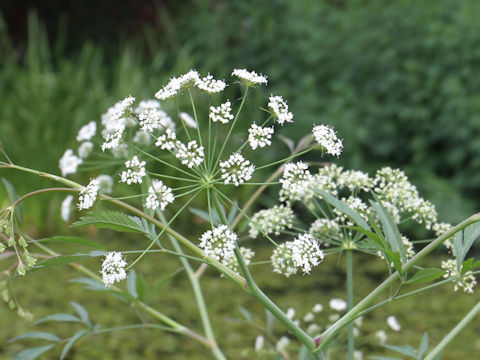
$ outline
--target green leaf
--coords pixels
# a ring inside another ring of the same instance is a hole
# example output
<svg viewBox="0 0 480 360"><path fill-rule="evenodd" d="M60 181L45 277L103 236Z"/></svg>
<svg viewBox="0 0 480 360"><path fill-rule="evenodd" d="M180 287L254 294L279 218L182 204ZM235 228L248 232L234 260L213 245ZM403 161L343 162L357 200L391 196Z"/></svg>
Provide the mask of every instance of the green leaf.
<svg viewBox="0 0 480 360"><path fill-rule="evenodd" d="M475 241L480 235L480 223L475 223L470 225L463 230L464 236L464 240L462 256L462 262L466 256Z"/></svg>
<svg viewBox="0 0 480 360"><path fill-rule="evenodd" d="M149 234L149 229L144 227L144 223L137 217L129 216L123 213L115 211L92 211L78 221L72 224L71 227L77 227L89 225L93 225L99 228L106 228L117 231L134 233Z"/></svg>
<svg viewBox="0 0 480 360"><path fill-rule="evenodd" d="M87 310L81 305L75 302L71 302L71 304L75 309L75 310L82 320L86 325L90 326L93 324L91 324Z"/></svg>
<svg viewBox="0 0 480 360"><path fill-rule="evenodd" d="M6 190L9 199L12 203L16 201L19 197L16 191L14 186L6 179L2 177L2 181ZM15 207L15 212L21 224L23 224L23 203L21 202Z"/></svg>
<svg viewBox="0 0 480 360"><path fill-rule="evenodd" d="M414 348L408 345L398 346L396 346L384 344L383 347L402 354L408 356L412 357L416 359L417 358L417 354Z"/></svg>
<svg viewBox="0 0 480 360"><path fill-rule="evenodd" d="M36 358L49 350L56 345L54 344L50 344L48 345L24 350L17 354L13 359L14 360L32 360L36 359Z"/></svg>
<svg viewBox="0 0 480 360"><path fill-rule="evenodd" d="M383 249L385 250L382 250L385 254L389 263L393 263L395 268L399 273L401 275L403 275L402 263L400 258L400 254L391 250L387 249Z"/></svg>
<svg viewBox="0 0 480 360"><path fill-rule="evenodd" d="M63 360L68 353L68 352L74 344L77 341L87 333L89 331L86 329L79 331L70 338L70 339L65 345L60 356L60 360Z"/></svg>
<svg viewBox="0 0 480 360"><path fill-rule="evenodd" d="M78 237L70 236L57 236L55 237L47 238L36 240L38 242L47 242L68 243L78 245L82 245L88 247L95 248L101 250L106 250L106 248L102 245L92 240Z"/></svg>
<svg viewBox="0 0 480 360"><path fill-rule="evenodd" d="M127 279L127 288L128 292L133 298L138 299L138 295L136 287L136 282L137 278L135 270L130 270L132 271L129 271Z"/></svg>
<svg viewBox="0 0 480 360"><path fill-rule="evenodd" d="M18 340L30 338L28 339L41 339L53 341L57 342L61 340L60 338L53 334L44 332L27 332L25 333L20 335L13 338L9 340L9 342L13 342Z"/></svg>
<svg viewBox="0 0 480 360"><path fill-rule="evenodd" d="M435 268L425 268L427 269L422 269L418 271L409 279L404 283L410 284L408 283L423 283L430 282L439 278L443 276L446 272L443 270Z"/></svg>
<svg viewBox="0 0 480 360"><path fill-rule="evenodd" d="M70 314L64 313L58 313L56 314L50 315L37 320L32 324L36 325L47 322L51 321L62 322L82 322L82 320L76 316Z"/></svg>
<svg viewBox="0 0 480 360"><path fill-rule="evenodd" d="M422 337L419 347L418 354L418 360L422 360L423 356L426 351L428 347L429 341L428 333L426 331Z"/></svg>
<svg viewBox="0 0 480 360"><path fill-rule="evenodd" d="M371 231L371 230L368 224L357 212L352 209L346 204L330 194L322 190L317 189L313 191L319 195L326 201L343 213L351 220L362 228L367 231Z"/></svg>

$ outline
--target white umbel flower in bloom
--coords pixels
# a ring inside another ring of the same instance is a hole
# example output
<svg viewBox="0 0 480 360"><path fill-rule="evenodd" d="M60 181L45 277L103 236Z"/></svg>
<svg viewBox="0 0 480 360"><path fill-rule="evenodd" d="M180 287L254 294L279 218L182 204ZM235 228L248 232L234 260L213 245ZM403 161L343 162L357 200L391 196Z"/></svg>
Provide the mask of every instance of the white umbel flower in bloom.
<svg viewBox="0 0 480 360"><path fill-rule="evenodd" d="M238 186L246 181L249 181L252 177L255 168L256 167L247 160L239 153L235 153L230 156L228 160L223 162L220 162L220 166L222 174L222 178L225 184L233 183L236 186Z"/></svg>
<svg viewBox="0 0 480 360"><path fill-rule="evenodd" d="M212 106L210 107L209 118L214 122L220 122L224 124L226 124L230 121L234 119L234 115L232 114L231 103L230 101L226 101L226 102L222 104L217 107Z"/></svg>
<svg viewBox="0 0 480 360"><path fill-rule="evenodd" d="M277 205L272 208L261 210L253 215L251 222L249 224L249 235L252 239L257 237L261 229L262 233L267 235L272 234L279 235L281 231L293 227L294 213L290 207L282 205Z"/></svg>
<svg viewBox="0 0 480 360"><path fill-rule="evenodd" d="M283 175L282 179L279 180L282 185L282 189L280 191L280 201L291 200L307 200L313 196L310 186L313 178L308 169L308 165L300 161L298 162L285 164Z"/></svg>
<svg viewBox="0 0 480 360"><path fill-rule="evenodd" d="M142 183L142 179L146 174L145 168L146 162L144 161L140 162L137 156L134 156L132 159L125 162L125 165L127 168L126 172L125 169L121 174L121 182L125 182L129 185L133 183Z"/></svg>
<svg viewBox="0 0 480 360"><path fill-rule="evenodd" d="M239 250L243 258L246 265L248 265L255 254L256 253L252 250L248 248L244 247L240 247ZM237 258L233 256L227 260L223 260L222 263L227 266L233 271L237 273L239 273L239 266Z"/></svg>
<svg viewBox="0 0 480 360"><path fill-rule="evenodd" d="M273 252L271 258L272 265L273 271L277 273L282 274L287 277L296 273L297 272L297 268L293 261L292 257L291 244L293 242L285 242L276 247Z"/></svg>
<svg viewBox="0 0 480 360"><path fill-rule="evenodd" d="M270 109L274 118L276 118L278 123L283 126L285 122L292 123L293 121L293 114L288 111L288 106L285 100L280 96L276 96L270 95L268 106Z"/></svg>
<svg viewBox="0 0 480 360"><path fill-rule="evenodd" d="M139 124L142 131L147 132L152 132L156 129L164 130L167 126L166 125L172 120L165 120L169 117L166 112L156 109L147 109L139 114L138 119L139 117Z"/></svg>
<svg viewBox="0 0 480 360"><path fill-rule="evenodd" d="M229 229L227 225L222 224L206 232L201 236L200 241L199 247L202 248L204 253L206 257L208 256L222 262L226 261L228 262L234 255L234 249L236 245L238 238L237 234Z"/></svg>
<svg viewBox="0 0 480 360"><path fill-rule="evenodd" d="M61 215L62 219L66 222L68 222L70 216L71 208L71 204L73 200L73 195L69 195L62 201L61 208Z"/></svg>
<svg viewBox="0 0 480 360"><path fill-rule="evenodd" d="M83 188L80 192L78 208L81 210L83 209L87 209L92 207L98 195L99 187L99 183L97 179L92 179L87 186Z"/></svg>
<svg viewBox="0 0 480 360"><path fill-rule="evenodd" d="M256 125L254 122L248 130L249 133L248 140L251 147L254 151L258 147L262 148L266 146L271 146L271 139L274 132L274 127L263 127Z"/></svg>
<svg viewBox="0 0 480 360"><path fill-rule="evenodd" d="M63 176L65 176L69 174L73 174L77 172L77 167L83 162L82 159L74 155L72 149L67 149L62 157L59 161L59 167Z"/></svg>
<svg viewBox="0 0 480 360"><path fill-rule="evenodd" d="M259 84L267 84L267 77L261 74L257 74L256 72L252 71L250 72L245 69L234 69L231 76L235 76L239 78L245 85L250 86L251 86Z"/></svg>
<svg viewBox="0 0 480 360"><path fill-rule="evenodd" d="M88 157L92 151L94 146L92 142L88 141L85 141L79 146L78 151L79 156L84 159Z"/></svg>
<svg viewBox="0 0 480 360"><path fill-rule="evenodd" d="M203 162L204 158L204 150L203 146L199 146L195 140L192 140L186 145L178 141L176 144L178 146L177 151L175 156L180 160L182 164L187 166L188 168L197 167Z"/></svg>
<svg viewBox="0 0 480 360"><path fill-rule="evenodd" d="M333 310L340 312L346 310L347 308L347 302L342 299L336 298L332 298L329 303L329 307Z"/></svg>
<svg viewBox="0 0 480 360"><path fill-rule="evenodd" d="M161 180L153 180L151 185L148 190L149 195L146 199L146 203L145 206L150 209L154 210L158 208L162 211L164 211L167 205L173 202L175 198L173 194L172 189L165 185L163 183Z"/></svg>
<svg viewBox="0 0 480 360"><path fill-rule="evenodd" d="M185 124L187 126L191 128L196 129L198 128L198 125L194 118L187 113L185 112L181 112L179 115L182 120Z"/></svg>
<svg viewBox="0 0 480 360"><path fill-rule="evenodd" d="M212 75L208 74L207 76L197 80L195 84L199 89L204 91L208 93L209 94L217 93L223 91L227 85L226 84L223 80L218 80L214 79Z"/></svg>
<svg viewBox="0 0 480 360"><path fill-rule="evenodd" d="M476 279L474 276L472 271L468 271L462 274L462 270L463 264L459 271L457 267L457 263L455 259L451 259L444 261L442 261L441 268L447 272L442 276L445 278L450 278L454 279L454 291L458 291L461 287L465 293L474 293L474 288L477 283Z"/></svg>
<svg viewBox="0 0 480 360"><path fill-rule="evenodd" d="M325 238L337 237L340 232L340 226L334 219L328 219L322 218L316 220L311 224L308 232L314 236L318 238ZM324 245L328 245L328 243Z"/></svg>
<svg viewBox="0 0 480 360"><path fill-rule="evenodd" d="M136 99L132 96L128 96L121 101L117 102L114 106L110 107L106 113L102 115L102 124L104 127L102 135L106 141L102 144L102 151L109 149L116 149L119 145L126 127L131 121L130 117L133 112L133 105Z"/></svg>
<svg viewBox="0 0 480 360"><path fill-rule="evenodd" d="M312 131L315 139L325 150L328 154L339 157L341 153L343 148L343 140L338 138L333 128L329 126L323 125L314 126Z"/></svg>
<svg viewBox="0 0 480 360"><path fill-rule="evenodd" d="M401 327L396 317L392 315L387 317L387 323L389 327L393 330L397 332L401 330Z"/></svg>
<svg viewBox="0 0 480 360"><path fill-rule="evenodd" d="M369 175L361 171L347 170L340 174L340 175L337 179L337 183L338 187L345 187L352 191L359 190L367 192L370 191L374 184L374 180L369 177Z"/></svg>
<svg viewBox="0 0 480 360"><path fill-rule="evenodd" d="M318 241L313 235L306 233L300 235L293 240L292 247L292 259L296 267L302 268L304 274L309 274L313 267L319 265L323 261L324 257L324 253L320 248Z"/></svg>
<svg viewBox="0 0 480 360"><path fill-rule="evenodd" d="M193 86L198 83L200 78L198 72L195 70L191 70L183 75L179 77L175 77L171 78L169 82L155 94L155 98L161 100L165 100L173 98L177 95L185 88Z"/></svg>
<svg viewBox="0 0 480 360"><path fill-rule="evenodd" d="M96 177L99 183L99 193L104 194L108 194L112 193L113 189L113 178L108 175L102 174Z"/></svg>
<svg viewBox="0 0 480 360"><path fill-rule="evenodd" d="M172 130L167 128L165 134L159 136L155 144L155 145L159 147L163 150L172 150L179 146L179 142L176 138L176 133Z"/></svg>
<svg viewBox="0 0 480 360"><path fill-rule="evenodd" d="M161 106L160 102L154 99L150 99L148 100L144 100L140 101L134 111L137 115L147 110L155 109L159 109L162 107Z"/></svg>
<svg viewBox="0 0 480 360"><path fill-rule="evenodd" d="M80 129L76 139L79 142L89 140L96 134L96 123L95 121L91 121Z"/></svg>
<svg viewBox="0 0 480 360"><path fill-rule="evenodd" d="M115 283L126 279L127 275L125 270L126 262L123 258L121 252L108 252L102 264L102 268L100 272L102 276L102 281L107 288Z"/></svg>

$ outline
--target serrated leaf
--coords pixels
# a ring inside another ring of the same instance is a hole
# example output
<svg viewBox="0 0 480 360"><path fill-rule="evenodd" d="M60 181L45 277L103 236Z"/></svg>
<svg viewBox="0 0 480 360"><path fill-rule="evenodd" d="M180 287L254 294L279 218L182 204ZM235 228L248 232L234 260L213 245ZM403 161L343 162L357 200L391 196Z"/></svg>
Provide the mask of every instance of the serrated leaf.
<svg viewBox="0 0 480 360"><path fill-rule="evenodd" d="M53 334L44 332L28 332L23 334L22 334L13 338L9 340L9 342L13 342L18 340L27 339L41 339L53 341L57 342L62 340L60 338Z"/></svg>
<svg viewBox="0 0 480 360"><path fill-rule="evenodd" d="M92 240L78 237L70 236L57 236L55 237L47 238L36 240L38 242L49 242L64 243L68 243L78 245L82 245L88 247L95 248L101 250L106 250L106 248L102 245Z"/></svg>
<svg viewBox="0 0 480 360"><path fill-rule="evenodd" d="M36 358L49 350L56 345L54 344L49 344L49 345L33 348L24 350L17 354L13 359L14 360L32 360L36 359Z"/></svg>
<svg viewBox="0 0 480 360"><path fill-rule="evenodd" d="M396 346L384 344L382 346L393 351L400 353L404 355L412 357L416 359L417 358L417 354L414 348L408 345L398 346Z"/></svg>
<svg viewBox="0 0 480 360"><path fill-rule="evenodd" d="M138 299L138 295L136 287L136 282L137 278L135 270L130 270L132 271L129 271L127 279L127 288L128 292L133 298Z"/></svg>
<svg viewBox="0 0 480 360"><path fill-rule="evenodd" d="M422 360L423 356L427 349L429 344L429 339L428 334L426 331L422 337L419 347L418 354L418 360Z"/></svg>
<svg viewBox="0 0 480 360"><path fill-rule="evenodd" d="M68 353L71 348L75 343L77 341L82 337L89 331L85 329L83 330L81 330L74 334L70 339L65 345L60 356L60 359L63 360Z"/></svg>
<svg viewBox="0 0 480 360"><path fill-rule="evenodd" d="M62 322L82 322L82 320L76 316L70 314L64 313L58 313L56 314L50 315L37 320L32 324L36 325L47 322L51 321Z"/></svg>
<svg viewBox="0 0 480 360"><path fill-rule="evenodd" d="M71 227L77 227L89 225L93 225L99 228L106 228L117 231L122 232L149 234L149 228L145 229L143 224L140 218L127 215L123 213L115 211L92 211L78 221L72 224Z"/></svg>
<svg viewBox="0 0 480 360"><path fill-rule="evenodd" d="M368 224L357 212L352 209L346 204L330 194L322 190L317 189L313 191L322 197L322 198L343 213L351 220L365 230L371 232L371 230Z"/></svg>
<svg viewBox="0 0 480 360"><path fill-rule="evenodd" d="M423 283L430 282L439 278L443 276L446 272L443 270L435 268L425 268L427 269L422 269L418 271L409 279L404 283Z"/></svg>
<svg viewBox="0 0 480 360"><path fill-rule="evenodd" d="M82 320L86 325L90 326L93 324L91 324L87 310L81 305L75 302L71 302L71 304L75 309L75 310Z"/></svg>
<svg viewBox="0 0 480 360"><path fill-rule="evenodd" d="M8 198L12 203L16 201L19 197L16 191L14 186L6 179L2 177L2 181L6 190ZM15 211L19 220L22 225L23 223L23 203L21 202L15 207Z"/></svg>

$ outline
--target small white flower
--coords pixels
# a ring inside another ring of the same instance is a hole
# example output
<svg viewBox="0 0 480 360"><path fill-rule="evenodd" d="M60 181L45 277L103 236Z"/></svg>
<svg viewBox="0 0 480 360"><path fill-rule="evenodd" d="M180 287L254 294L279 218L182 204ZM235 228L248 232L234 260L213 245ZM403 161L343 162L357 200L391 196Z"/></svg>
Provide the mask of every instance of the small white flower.
<svg viewBox="0 0 480 360"><path fill-rule="evenodd" d="M375 332L375 336L378 340L381 345L385 344L388 338L388 337L385 331L383 330L379 330Z"/></svg>
<svg viewBox="0 0 480 360"><path fill-rule="evenodd" d="M104 194L108 194L112 193L113 189L113 178L108 175L102 174L96 177L99 183L99 193Z"/></svg>
<svg viewBox="0 0 480 360"><path fill-rule="evenodd" d="M80 158L87 158L90 154L92 151L94 146L92 142L88 141L85 141L79 146L78 151Z"/></svg>
<svg viewBox="0 0 480 360"><path fill-rule="evenodd" d="M267 84L267 77L261 74L257 74L256 72L252 71L250 72L245 69L234 69L232 73L232 76L236 76L237 77L241 80L248 86L252 86L258 84Z"/></svg>
<svg viewBox="0 0 480 360"><path fill-rule="evenodd" d="M96 133L96 123L95 121L91 121L80 129L76 139L79 142L87 140L90 140Z"/></svg>
<svg viewBox="0 0 480 360"><path fill-rule="evenodd" d="M280 125L284 125L285 122L292 123L293 121L293 114L288 111L288 106L284 99L280 96L276 96L270 95L268 106L271 110L272 114L277 121Z"/></svg>
<svg viewBox="0 0 480 360"><path fill-rule="evenodd" d="M120 145L126 126L132 122L130 117L133 112L133 105L136 99L132 96L128 96L121 101L117 102L114 106L110 107L106 113L102 115L102 125L105 127L102 131L102 135L106 141L102 145L102 151L109 149L116 149Z"/></svg>
<svg viewBox="0 0 480 360"><path fill-rule="evenodd" d="M196 129L198 128L198 125L194 118L187 113L185 112L181 112L179 115L182 120L185 124L187 126L191 128Z"/></svg>
<svg viewBox="0 0 480 360"><path fill-rule="evenodd" d="M340 226L335 220L322 218L323 219L318 219L313 222L310 227L308 232L318 238L325 237L336 237L340 232Z"/></svg>
<svg viewBox="0 0 480 360"><path fill-rule="evenodd" d="M254 214L249 225L249 236L252 238L256 238L260 232L260 228L263 234L267 235L272 234L279 235L281 231L291 228L293 226L294 214L293 210L289 207L282 205L277 205L273 207L274 208L261 210Z"/></svg>
<svg viewBox="0 0 480 360"><path fill-rule="evenodd" d="M256 125L254 122L248 130L249 133L248 140L251 147L254 151L258 147L262 148L266 146L271 146L271 139L274 132L274 127L263 127Z"/></svg>
<svg viewBox="0 0 480 360"><path fill-rule="evenodd" d="M271 259L273 271L277 273L282 274L286 277L288 277L291 275L296 274L297 268L292 258L291 242L285 242L276 247L275 248L272 254Z"/></svg>
<svg viewBox="0 0 480 360"><path fill-rule="evenodd" d="M256 167L247 160L239 153L235 153L230 156L228 160L220 163L220 166L222 174L222 178L225 184L233 183L236 186L238 186L246 181L249 181L252 177L255 168Z"/></svg>
<svg viewBox="0 0 480 360"><path fill-rule="evenodd" d="M214 79L212 75L208 74L207 76L197 80L195 84L199 89L211 94L220 92L224 90L226 86L226 83L222 80L218 80Z"/></svg>
<svg viewBox="0 0 480 360"><path fill-rule="evenodd" d="M141 145L150 145L152 142L152 138L150 134L141 130L140 130L136 132L132 140L133 142L138 144Z"/></svg>
<svg viewBox="0 0 480 360"><path fill-rule="evenodd" d="M465 293L474 293L474 288L477 283L476 279L472 271L468 271L462 274L462 269L463 265L462 264L459 270L457 267L457 263L455 259L451 259L444 261L442 261L441 268L447 272L442 276L445 278L450 278L454 279L454 291L456 291L461 287Z"/></svg>
<svg viewBox="0 0 480 360"><path fill-rule="evenodd" d="M204 158L204 150L203 146L199 146L195 140L192 140L186 145L178 141L176 144L178 146L177 151L175 156L180 160L182 164L187 166L188 168L197 167L203 162Z"/></svg>
<svg viewBox="0 0 480 360"><path fill-rule="evenodd" d="M183 75L179 77L175 77L171 78L169 82L155 94L155 98L161 100L165 100L170 99L174 97L180 93L184 88L193 86L198 83L199 79L199 73L195 70L191 70Z"/></svg>
<svg viewBox="0 0 480 360"><path fill-rule="evenodd" d="M229 261L234 255L234 251L235 245L238 239L237 234L230 230L227 225L222 224L206 232L201 236L200 241L199 247L202 248L204 253L206 257L209 256L219 261Z"/></svg>
<svg viewBox="0 0 480 360"><path fill-rule="evenodd" d="M282 179L279 180L282 185L282 189L280 191L280 201L291 200L309 200L313 195L310 186L313 178L308 169L308 165L300 161L298 162L285 164L283 175Z"/></svg>
<svg viewBox="0 0 480 360"><path fill-rule="evenodd" d="M59 167L63 176L76 173L78 165L79 165L83 162L81 158L78 157L73 154L73 150L69 149L67 149L62 157L59 161Z"/></svg>
<svg viewBox="0 0 480 360"><path fill-rule="evenodd" d="M146 175L145 166L146 162L144 161L140 162L137 156L134 156L132 159L125 162L125 165L127 168L126 172L125 169L121 174L121 182L125 182L129 185L133 183L142 183L142 178Z"/></svg>
<svg viewBox="0 0 480 360"><path fill-rule="evenodd" d="M147 109L139 114L139 122L141 130L145 132L152 132L156 129L164 130L170 127L170 124L172 121L165 111L155 109Z"/></svg>
<svg viewBox="0 0 480 360"><path fill-rule="evenodd" d="M239 250L243 258L246 265L248 265L255 254L256 253L252 250L244 247L240 247ZM223 259L222 263L227 266L232 270L237 273L239 273L239 266L237 258L234 256L227 260Z"/></svg>
<svg viewBox="0 0 480 360"><path fill-rule="evenodd" d="M104 284L107 288L115 283L126 279L127 275L125 270L126 262L123 258L121 252L108 252L102 264L102 268L100 272L102 275L102 280Z"/></svg>
<svg viewBox="0 0 480 360"><path fill-rule="evenodd" d="M290 340L285 336L284 336L280 338L276 345L276 350L277 352L281 352L290 344Z"/></svg>
<svg viewBox="0 0 480 360"><path fill-rule="evenodd" d="M323 305L319 303L318 303L313 306L312 310L314 313L318 313L323 311Z"/></svg>
<svg viewBox="0 0 480 360"><path fill-rule="evenodd" d="M155 145L160 147L163 150L172 150L179 146L180 142L176 139L176 133L172 130L167 128L165 134L159 136L155 144Z"/></svg>
<svg viewBox="0 0 480 360"><path fill-rule="evenodd" d="M135 114L137 114L137 115L145 111L146 110L156 109L160 109L162 107L161 106L160 102L154 99L148 99L150 100L146 100L140 101L136 108L134 110Z"/></svg>
<svg viewBox="0 0 480 360"><path fill-rule="evenodd" d="M321 326L315 323L311 323L307 328L307 333L313 336L314 336L314 338L318 337L318 335L320 332L322 328Z"/></svg>
<svg viewBox="0 0 480 360"><path fill-rule="evenodd" d="M336 298L332 298L329 303L329 307L333 310L340 312L346 310L347 308L347 302L342 299Z"/></svg>
<svg viewBox="0 0 480 360"><path fill-rule="evenodd" d="M152 186L149 187L148 192L149 194L146 200L145 206L150 209L154 210L160 207L160 211L164 211L166 206L170 203L172 203L175 199L171 188L163 184L162 180L152 180Z"/></svg>
<svg viewBox="0 0 480 360"><path fill-rule="evenodd" d="M286 314L287 318L289 318L290 320L294 320L293 319L295 315L295 309L293 308L288 308Z"/></svg>
<svg viewBox="0 0 480 360"><path fill-rule="evenodd" d="M399 331L401 330L401 327L396 317L392 315L387 317L387 323L389 327L393 330L398 332Z"/></svg>
<svg viewBox="0 0 480 360"><path fill-rule="evenodd" d="M255 341L255 345L254 347L256 352L258 352L262 350L264 345L265 341L264 337L262 335L258 335L260 336L257 336Z"/></svg>
<svg viewBox="0 0 480 360"><path fill-rule="evenodd" d="M71 208L71 204L74 197L72 196L74 195L69 195L62 201L61 208L61 215L62 219L66 222L68 222L70 216Z"/></svg>
<svg viewBox="0 0 480 360"><path fill-rule="evenodd" d="M303 320L303 321L307 322L311 322L313 321L315 316L314 315L312 312L308 312L308 313L304 315Z"/></svg>
<svg viewBox="0 0 480 360"><path fill-rule="evenodd" d="M83 209L87 209L92 207L98 195L99 187L99 183L97 179L92 179L87 186L83 188L80 192L78 208L81 210Z"/></svg>
<svg viewBox="0 0 480 360"><path fill-rule="evenodd" d="M209 117L213 122L217 122L218 121L224 124L226 124L230 121L234 119L234 115L232 114L231 103L230 101L226 101L226 102L216 107L212 106L210 108Z"/></svg>
<svg viewBox="0 0 480 360"><path fill-rule="evenodd" d="M313 127L313 135L317 142L324 148L326 152L334 156L340 156L343 148L343 140L338 138L333 128L329 126L323 125L318 125Z"/></svg>
<svg viewBox="0 0 480 360"><path fill-rule="evenodd" d="M313 267L318 265L322 262L324 258L324 254L320 247L317 239L313 235L306 233L300 235L293 240L292 247L292 259L296 267L302 268L304 274L309 273Z"/></svg>

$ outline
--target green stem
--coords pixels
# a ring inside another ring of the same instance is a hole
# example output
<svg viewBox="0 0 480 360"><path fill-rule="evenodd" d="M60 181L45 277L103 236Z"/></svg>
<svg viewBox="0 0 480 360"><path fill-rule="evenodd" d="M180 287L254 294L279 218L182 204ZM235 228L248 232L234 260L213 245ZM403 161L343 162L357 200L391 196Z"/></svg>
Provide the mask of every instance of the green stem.
<svg viewBox="0 0 480 360"><path fill-rule="evenodd" d="M353 250L349 249L346 252L346 271L347 293L347 309L350 310L353 308L354 299L353 295L354 291L353 286L354 288L353 275ZM348 326L348 360L354 360L354 324L352 321Z"/></svg>
<svg viewBox="0 0 480 360"><path fill-rule="evenodd" d="M398 271L396 271L385 280L381 284L336 322L323 333L315 340L318 344L316 351L320 351L326 348L330 342L342 329L356 318L357 318L359 313L366 309L371 302L378 296L386 290L396 281L400 278ZM429 244L403 265L402 270L403 274L406 272L412 267L441 244L457 232L474 223L480 221L480 212L468 218Z"/></svg>
<svg viewBox="0 0 480 360"><path fill-rule="evenodd" d="M473 320L480 311L480 302L478 302L462 320L450 331L432 351L423 359L426 360L434 360L444 349L467 325L467 324Z"/></svg>

